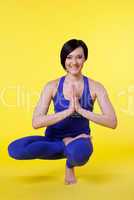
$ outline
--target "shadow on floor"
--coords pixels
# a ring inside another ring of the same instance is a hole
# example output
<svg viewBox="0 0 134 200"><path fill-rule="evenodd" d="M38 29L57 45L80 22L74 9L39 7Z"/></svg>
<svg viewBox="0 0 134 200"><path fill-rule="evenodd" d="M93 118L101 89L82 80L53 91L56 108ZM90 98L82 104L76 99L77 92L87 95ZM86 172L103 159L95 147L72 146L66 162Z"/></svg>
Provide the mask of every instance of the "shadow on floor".
<svg viewBox="0 0 134 200"><path fill-rule="evenodd" d="M114 180L115 179L119 178L118 175L119 174L105 173L99 173L101 174L97 173L92 173L94 174L82 174L77 177L80 178L80 179L85 181L88 182L92 183L99 184L110 182Z"/></svg>
<svg viewBox="0 0 134 200"><path fill-rule="evenodd" d="M44 183L51 182L57 182L57 178L58 179L60 178L60 174L58 172L57 174L52 172L51 173L51 174L49 173L45 175L46 174L39 174L23 176L18 176L12 177L12 179L18 182L26 184L34 184L44 182ZM87 174L83 173L85 174L76 174L76 176L77 178L89 183L99 184L106 183L119 179L119 174L105 173L94 173L90 174L86 173Z"/></svg>
<svg viewBox="0 0 134 200"><path fill-rule="evenodd" d="M56 176L52 175L32 175L34 176L30 175L32 176L16 176L11 178L18 182L23 183L31 184L43 182L55 181L57 179Z"/></svg>
<svg viewBox="0 0 134 200"><path fill-rule="evenodd" d="M9 177L13 180L17 182L23 183L26 184L34 184L43 182L45 183L57 181L57 179L61 178L60 177L60 167L59 170L55 169L56 170L51 170L47 172L42 172L34 173L30 172L32 173L28 173L25 175L21 175Z"/></svg>

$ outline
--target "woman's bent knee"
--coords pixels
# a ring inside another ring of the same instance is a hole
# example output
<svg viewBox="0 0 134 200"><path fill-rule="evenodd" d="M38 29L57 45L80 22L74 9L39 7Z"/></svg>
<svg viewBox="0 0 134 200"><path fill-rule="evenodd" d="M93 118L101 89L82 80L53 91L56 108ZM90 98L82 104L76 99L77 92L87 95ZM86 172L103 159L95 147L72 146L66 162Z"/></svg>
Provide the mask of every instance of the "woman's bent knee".
<svg viewBox="0 0 134 200"><path fill-rule="evenodd" d="M15 159L18 159L18 155L17 157L14 147L15 146L11 143L12 144L9 144L8 148L8 152L9 156Z"/></svg>
<svg viewBox="0 0 134 200"><path fill-rule="evenodd" d="M24 155L21 150L21 149L16 146L16 142L15 141L11 143L10 143L8 147L8 152L9 156L17 160L22 160L26 159L24 156Z"/></svg>
<svg viewBox="0 0 134 200"><path fill-rule="evenodd" d="M75 141L75 140L71 143L68 145L67 146L68 159L70 160L73 166L79 166L83 165L87 163L90 157L93 152L93 146L90 140L89 139L81 138L80 138Z"/></svg>
<svg viewBox="0 0 134 200"><path fill-rule="evenodd" d="M89 149L87 149L86 152L82 152L78 154L75 154L73 157L73 161L75 165L80 166L85 165L88 161L93 151Z"/></svg>

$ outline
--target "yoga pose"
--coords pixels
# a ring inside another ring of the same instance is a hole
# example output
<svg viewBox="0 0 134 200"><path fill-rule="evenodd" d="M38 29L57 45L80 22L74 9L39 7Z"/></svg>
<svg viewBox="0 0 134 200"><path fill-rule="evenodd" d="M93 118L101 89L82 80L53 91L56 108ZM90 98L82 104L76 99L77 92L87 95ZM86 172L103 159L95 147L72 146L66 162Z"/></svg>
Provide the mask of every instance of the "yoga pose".
<svg viewBox="0 0 134 200"><path fill-rule="evenodd" d="M60 53L61 64L65 70L65 75L55 80L48 82L43 89L39 100L33 114L32 124L35 129L46 127L45 136L30 136L21 138L14 141L8 146L8 151L10 156L16 159L22 160L31 159L62 159L62 158L66 159L65 174L65 184L71 184L76 183L75 167L85 165L93 152L93 145L91 139L91 132L89 122L91 121L104 126L115 129L117 125L117 118L113 107L110 101L106 90L102 84L82 74L82 69L88 57L88 49L85 43L81 40L71 39L64 44ZM101 110L101 114L95 113L93 111L93 106L96 98ZM47 114L51 100L53 101L55 113L49 115Z"/></svg>

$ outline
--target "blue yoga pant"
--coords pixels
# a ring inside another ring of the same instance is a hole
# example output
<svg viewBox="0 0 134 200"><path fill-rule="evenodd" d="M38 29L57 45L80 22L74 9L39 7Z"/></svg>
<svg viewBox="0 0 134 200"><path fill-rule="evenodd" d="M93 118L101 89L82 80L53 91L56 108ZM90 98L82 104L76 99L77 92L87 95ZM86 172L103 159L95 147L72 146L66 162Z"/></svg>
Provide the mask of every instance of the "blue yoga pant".
<svg viewBox="0 0 134 200"><path fill-rule="evenodd" d="M69 169L75 166L80 166L85 164L89 159L93 151L93 146L91 141L90 138L78 138L74 140L67 145L65 145L63 141L60 139L53 139L46 136L29 136L27 137L21 138L16 140L9 144L8 148L8 152L11 157L18 160L42 159L50 160L54 160L58 159L67 158L66 163Z"/></svg>

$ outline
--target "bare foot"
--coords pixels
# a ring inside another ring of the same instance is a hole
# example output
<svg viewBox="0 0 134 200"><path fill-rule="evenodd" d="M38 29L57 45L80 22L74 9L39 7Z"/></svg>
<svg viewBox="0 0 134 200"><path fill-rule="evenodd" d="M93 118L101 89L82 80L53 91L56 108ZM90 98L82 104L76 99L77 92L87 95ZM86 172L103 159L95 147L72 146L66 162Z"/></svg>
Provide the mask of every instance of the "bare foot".
<svg viewBox="0 0 134 200"><path fill-rule="evenodd" d="M90 136L86 134L82 133L84 134L81 134L73 138L71 137L67 137L63 139L64 144L66 145L70 143L72 141L78 138L89 138Z"/></svg>
<svg viewBox="0 0 134 200"><path fill-rule="evenodd" d="M66 145L70 143L73 139L72 137L67 137L63 139L64 144Z"/></svg>
<svg viewBox="0 0 134 200"><path fill-rule="evenodd" d="M71 184L75 184L77 182L74 171L74 167L72 168L68 168L66 165L65 176L65 184L68 184L66 185ZM71 137L67 137L63 139L64 144L67 145L74 140L78 138L89 138L90 136L86 134L82 133L84 134L81 134L73 138Z"/></svg>
<svg viewBox="0 0 134 200"><path fill-rule="evenodd" d="M66 165L65 176L65 184L67 185L71 184L75 184L77 182L74 171L74 168L68 168Z"/></svg>

